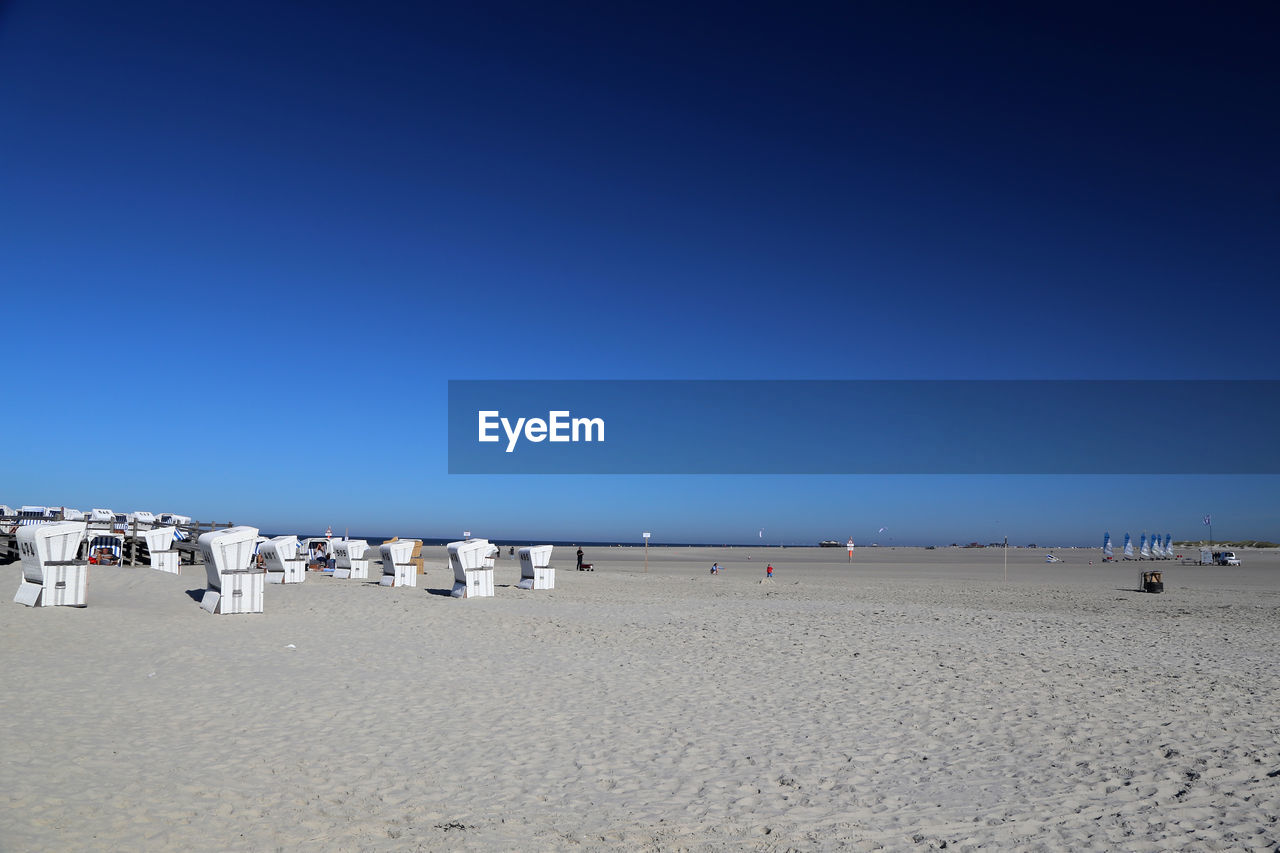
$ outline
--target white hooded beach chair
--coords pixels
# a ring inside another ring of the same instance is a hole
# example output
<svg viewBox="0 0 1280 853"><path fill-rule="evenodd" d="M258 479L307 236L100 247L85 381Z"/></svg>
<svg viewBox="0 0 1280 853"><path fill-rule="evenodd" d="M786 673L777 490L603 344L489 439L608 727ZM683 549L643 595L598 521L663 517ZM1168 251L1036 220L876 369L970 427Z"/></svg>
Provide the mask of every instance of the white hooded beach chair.
<svg viewBox="0 0 1280 853"><path fill-rule="evenodd" d="M449 543L447 549L455 580L451 593L452 597L492 597L494 593L494 580L493 557L497 552L497 548L486 539L470 539L464 541Z"/></svg>
<svg viewBox="0 0 1280 853"><path fill-rule="evenodd" d="M125 515L131 532L135 525L139 532L150 529L156 524L156 518L153 513L145 511L137 511Z"/></svg>
<svg viewBox="0 0 1280 853"><path fill-rule="evenodd" d="M87 561L76 559L79 548L84 538L87 525L82 521L62 521L19 527L16 537L23 572L20 586L14 601L29 606L87 606Z"/></svg>
<svg viewBox="0 0 1280 853"><path fill-rule="evenodd" d="M97 508L92 508L87 516L88 528L91 533L99 531L111 531L113 528L115 515L113 511L109 509Z"/></svg>
<svg viewBox="0 0 1280 853"><path fill-rule="evenodd" d="M544 589L553 589L555 585L555 569L549 566L553 545L541 545L522 548L518 550L518 554L521 566L521 579L518 584L518 588L535 590Z"/></svg>
<svg viewBox="0 0 1280 853"><path fill-rule="evenodd" d="M333 545L335 560L334 578L368 579L369 574L369 559L365 556L369 549L367 541L345 539L335 541Z"/></svg>
<svg viewBox="0 0 1280 853"><path fill-rule="evenodd" d="M383 543L380 548L383 569L380 584L384 586L401 586L416 587L417 567L412 561L412 554L415 543L414 539Z"/></svg>
<svg viewBox="0 0 1280 853"><path fill-rule="evenodd" d="M266 572L266 581L270 583L292 584L304 582L306 574L306 558L299 554L299 542L295 535L284 535L259 543L258 554L262 557L263 567Z"/></svg>
<svg viewBox="0 0 1280 853"><path fill-rule="evenodd" d="M171 526L153 528L143 534L148 551L151 568L167 573L180 574L180 552L172 547L175 537L176 528Z"/></svg>
<svg viewBox="0 0 1280 853"><path fill-rule="evenodd" d="M39 506L21 506L18 511L17 527L35 526L47 523L53 520L52 513L47 507Z"/></svg>
<svg viewBox="0 0 1280 853"><path fill-rule="evenodd" d="M258 529L246 526L238 526L203 533L197 542L207 571L208 585L200 606L212 614L263 613L263 595L265 572L257 567L253 557L254 546L258 536Z"/></svg>
<svg viewBox="0 0 1280 853"><path fill-rule="evenodd" d="M183 528L190 525L192 521L190 517L169 513L161 513L157 518L157 524L173 526L175 531L174 536L175 541L187 541L190 537Z"/></svg>

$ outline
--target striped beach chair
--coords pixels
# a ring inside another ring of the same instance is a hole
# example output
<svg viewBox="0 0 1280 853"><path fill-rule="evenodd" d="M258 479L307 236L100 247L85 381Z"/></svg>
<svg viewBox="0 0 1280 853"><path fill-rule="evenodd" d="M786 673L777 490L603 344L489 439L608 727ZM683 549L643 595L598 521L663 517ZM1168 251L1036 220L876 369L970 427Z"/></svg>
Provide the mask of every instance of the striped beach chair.
<svg viewBox="0 0 1280 853"><path fill-rule="evenodd" d="M89 542L88 555L99 564L105 565L118 564L122 563L123 545L123 540L121 536L114 534L100 534L91 538Z"/></svg>

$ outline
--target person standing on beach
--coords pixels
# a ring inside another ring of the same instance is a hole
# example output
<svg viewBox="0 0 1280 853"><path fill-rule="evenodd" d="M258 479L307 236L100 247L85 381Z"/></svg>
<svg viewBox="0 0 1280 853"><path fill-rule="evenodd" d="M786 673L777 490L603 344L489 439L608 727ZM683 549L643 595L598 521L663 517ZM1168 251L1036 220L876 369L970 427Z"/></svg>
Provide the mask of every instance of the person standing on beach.
<svg viewBox="0 0 1280 853"><path fill-rule="evenodd" d="M766 579L773 579L773 570L774 572L773 565L769 564L766 569Z"/></svg>
<svg viewBox="0 0 1280 853"><path fill-rule="evenodd" d="M576 551L577 563L577 570L582 572L584 553L580 546Z"/></svg>

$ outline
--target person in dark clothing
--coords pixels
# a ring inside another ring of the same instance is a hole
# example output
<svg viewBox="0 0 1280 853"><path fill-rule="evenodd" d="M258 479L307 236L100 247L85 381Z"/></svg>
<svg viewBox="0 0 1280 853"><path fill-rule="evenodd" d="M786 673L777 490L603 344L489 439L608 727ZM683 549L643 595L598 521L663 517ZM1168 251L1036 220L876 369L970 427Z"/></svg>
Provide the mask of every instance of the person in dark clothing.
<svg viewBox="0 0 1280 853"><path fill-rule="evenodd" d="M583 570L583 562L584 554L583 550L579 547L577 551L577 568L578 572Z"/></svg>

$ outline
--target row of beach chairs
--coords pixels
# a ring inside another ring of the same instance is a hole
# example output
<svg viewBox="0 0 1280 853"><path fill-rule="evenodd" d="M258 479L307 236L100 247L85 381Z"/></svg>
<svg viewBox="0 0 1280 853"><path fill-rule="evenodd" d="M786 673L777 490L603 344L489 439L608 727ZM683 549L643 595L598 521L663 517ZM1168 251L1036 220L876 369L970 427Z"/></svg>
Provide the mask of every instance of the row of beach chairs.
<svg viewBox="0 0 1280 853"><path fill-rule="evenodd" d="M123 538L113 535L97 535L91 540L87 559L77 559L81 543L85 540L88 526L86 521L56 521L19 527L16 534L23 575L14 601L30 606L53 606L58 605L85 606L87 595L87 575L90 562L119 562L122 556ZM152 568L169 573L179 574L179 552L171 547L176 537L176 527L168 526L145 531L145 536Z"/></svg>
<svg viewBox="0 0 1280 853"><path fill-rule="evenodd" d="M203 533L197 542L207 572L207 587L200 605L211 613L262 613L264 583L301 583L306 577L307 556L295 536L282 536L264 541L255 527L239 526ZM85 522L51 522L19 529L17 538L24 576L14 601L31 606L86 606L88 560L75 559L86 534ZM446 545L455 580L450 595L461 598L494 596L494 561L499 549L486 539L470 539ZM416 586L421 559L414 559L415 540L394 540L381 545L382 586ZM554 589L555 569L549 565L553 546L543 545L520 548L521 576L519 589ZM371 548L362 540L339 540L333 544L334 578L369 579ZM160 528L146 533L153 569L179 573L178 552L167 547L173 543L173 528Z"/></svg>

